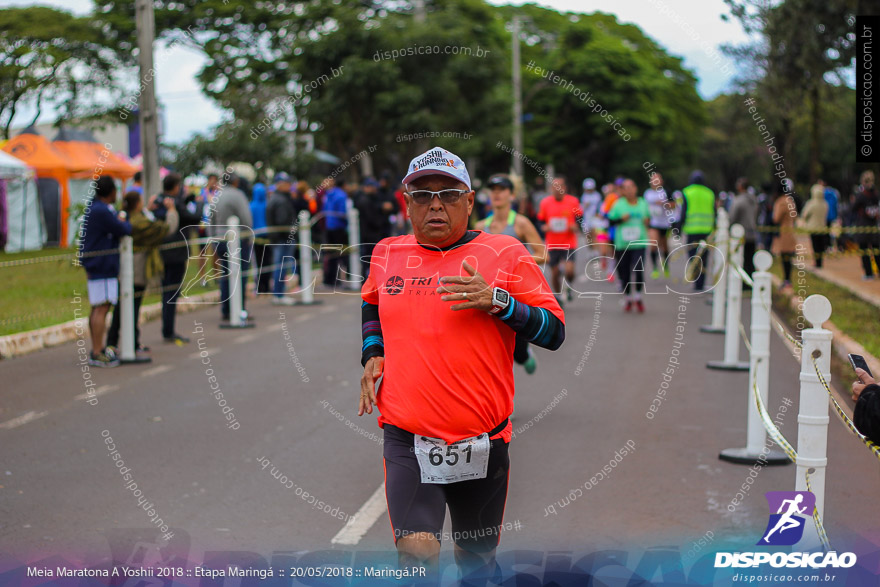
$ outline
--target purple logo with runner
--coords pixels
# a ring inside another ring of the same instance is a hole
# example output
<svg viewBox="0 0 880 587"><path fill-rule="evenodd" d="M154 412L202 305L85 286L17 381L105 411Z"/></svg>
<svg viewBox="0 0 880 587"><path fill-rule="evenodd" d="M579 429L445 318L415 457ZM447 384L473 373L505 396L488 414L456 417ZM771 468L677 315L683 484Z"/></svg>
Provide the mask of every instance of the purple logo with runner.
<svg viewBox="0 0 880 587"><path fill-rule="evenodd" d="M772 491L765 494L769 506L770 514L767 527L758 545L790 546L796 544L802 537L807 517L811 517L815 504L815 497L811 492L785 491Z"/></svg>

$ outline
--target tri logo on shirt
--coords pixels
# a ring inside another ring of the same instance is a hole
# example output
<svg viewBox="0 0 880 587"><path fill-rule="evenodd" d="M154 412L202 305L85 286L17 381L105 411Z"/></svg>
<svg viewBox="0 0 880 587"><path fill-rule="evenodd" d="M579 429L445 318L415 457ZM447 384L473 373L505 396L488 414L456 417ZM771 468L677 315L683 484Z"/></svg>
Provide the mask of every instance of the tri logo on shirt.
<svg viewBox="0 0 880 587"><path fill-rule="evenodd" d="M425 277L419 276L407 278L406 280L398 275L392 275L387 279L383 289L389 295L397 295L405 292L409 295L436 295L437 282L434 276Z"/></svg>

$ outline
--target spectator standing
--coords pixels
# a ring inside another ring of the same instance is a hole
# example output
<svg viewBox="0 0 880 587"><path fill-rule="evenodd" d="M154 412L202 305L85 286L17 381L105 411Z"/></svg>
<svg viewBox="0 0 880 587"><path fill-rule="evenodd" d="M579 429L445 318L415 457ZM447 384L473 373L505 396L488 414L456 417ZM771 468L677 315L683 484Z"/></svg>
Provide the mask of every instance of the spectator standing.
<svg viewBox="0 0 880 587"><path fill-rule="evenodd" d="M327 190L324 201L323 208L325 215L326 236L325 243L337 250L329 251L324 264L323 284L330 286L335 286L338 280L338 271L340 264L344 265L345 261L342 257L342 251L348 244L348 229L347 211L349 203L349 198L345 191L337 185L334 178L328 178L325 183Z"/></svg>
<svg viewBox="0 0 880 587"><path fill-rule="evenodd" d="M836 239L830 230L838 220L839 216L838 208L839 196L837 190L831 187L823 180L818 181L824 188L824 196L828 209L826 224L829 229L828 237L826 240L826 248L830 247L835 250L837 247Z"/></svg>
<svg viewBox="0 0 880 587"><path fill-rule="evenodd" d="M758 203L757 197L749 191L749 183L746 177L741 177L736 182L736 192L733 197L729 213L730 225L740 224L745 230L743 249L744 254L743 268L750 276L754 271L753 257L756 249L757 231ZM743 283L744 289L750 289L749 284Z"/></svg>
<svg viewBox="0 0 880 587"><path fill-rule="evenodd" d="M319 209L315 190L312 189L306 181L302 180L296 184L296 193L306 204L306 208L312 217L317 213Z"/></svg>
<svg viewBox="0 0 880 587"><path fill-rule="evenodd" d="M198 227L201 219L201 212L195 198L185 198L181 190L182 181L180 175L172 173L163 178L163 191L157 198L158 206L154 213L157 219L167 222L165 199L171 200L179 218L179 229L169 234L164 240L164 244L169 246L161 251L161 258L164 266L162 281L162 335L165 342L180 345L190 342L188 338L177 333L175 328L176 314L176 302L180 294L180 288L183 282L189 257L189 248L186 236Z"/></svg>
<svg viewBox="0 0 880 587"><path fill-rule="evenodd" d="M118 278L120 261L118 250L120 237L132 234L132 229L123 212L117 213L113 205L117 197L117 190L113 179L108 176L101 176L95 182L94 195L83 219L83 230L80 246L80 261L86 271L89 301L91 306L89 325L92 347L89 358L89 364L98 367L115 367L119 365L119 361L115 354L103 346L107 314L111 306L118 302Z"/></svg>
<svg viewBox="0 0 880 587"><path fill-rule="evenodd" d="M314 197L314 191L309 188L307 182L302 181L295 184L291 183L291 197L294 208L294 218L293 225L288 236L288 241L293 244L299 243L299 224L298 226L300 212L307 211L311 214L313 214L314 199L310 200L309 196ZM298 269L294 265L294 272L298 274Z"/></svg>
<svg viewBox="0 0 880 587"><path fill-rule="evenodd" d="M874 174L871 170L861 173L860 184L855 193L851 213L854 226L863 230L855 234L856 242L863 253L861 257L864 273L863 280L869 280L876 278L874 266L880 266L880 235L877 231L880 220L880 203L874 183Z"/></svg>
<svg viewBox="0 0 880 587"><path fill-rule="evenodd" d="M880 387L871 375L862 369L856 369L858 380L852 384L852 398L855 402L853 414L853 423L860 432L875 444L880 444Z"/></svg>
<svg viewBox="0 0 880 587"><path fill-rule="evenodd" d="M295 246L291 237L292 228L297 221L297 212L290 192L291 188L291 180L288 174L281 172L275 175L274 188L270 196L266 209L266 218L268 225L272 230L270 237L272 244L273 286L272 284L273 303L291 305L293 300L284 296L286 275L289 268L295 263L296 253Z"/></svg>
<svg viewBox="0 0 880 587"><path fill-rule="evenodd" d="M133 183L128 189L129 192L135 192L139 194L143 194L142 175L142 171L136 171L133 178Z"/></svg>
<svg viewBox="0 0 880 587"><path fill-rule="evenodd" d="M363 184L363 189L354 203L359 212L360 240L360 254L362 266L362 275L366 278L369 272L370 261L374 247L382 239L392 236L391 216L399 212L399 207L395 198L386 190L382 189L381 184L374 179L368 177Z"/></svg>
<svg viewBox="0 0 880 587"><path fill-rule="evenodd" d="M820 182L811 187L811 198L805 205L802 212L802 226L810 232L810 237L814 255L814 264L816 268L822 268L823 254L827 246L827 227L828 205L824 196L825 188Z"/></svg>
<svg viewBox="0 0 880 587"><path fill-rule="evenodd" d="M759 243L762 249L769 251L775 231L772 216L773 205L774 199L772 193L772 189L770 184L764 183L761 187L761 192L757 195L758 205L758 217L757 221L759 228Z"/></svg>
<svg viewBox="0 0 880 587"><path fill-rule="evenodd" d="M199 211L201 217L200 232L200 236L206 236L207 232L206 228L210 223L211 206L214 198L220 188L218 174L212 173L207 176L207 182L205 186L202 190L198 199Z"/></svg>
<svg viewBox="0 0 880 587"><path fill-rule="evenodd" d="M771 249L772 253L781 256L783 271L783 278L782 289L791 287L792 260L796 252L795 221L797 217L796 201L778 184L776 188L772 216L774 225L778 227L778 233L774 235Z"/></svg>
<svg viewBox="0 0 880 587"><path fill-rule="evenodd" d="M139 315L148 282L154 276L162 274L163 269L161 257L157 248L167 236L178 229L179 218L172 199L167 198L163 201L167 221L155 220L152 214L148 217L144 210L144 206L140 193L131 190L123 197L123 209L131 226L131 234L133 242L133 269L135 349L138 354L150 351L148 347L142 345L140 340ZM115 353L118 346L121 318L118 303L114 310L110 329L107 336L107 347ZM159 206L156 196L150 202L151 212Z"/></svg>
<svg viewBox="0 0 880 587"><path fill-rule="evenodd" d="M211 217L211 237L220 239L217 245L217 257L223 269L220 276L221 308L221 319L227 322L230 318L230 301L231 293L229 281L229 270L234 258L240 261L240 270L243 318L247 320L246 303L246 294L247 274L250 264L252 242L249 237L252 233L253 221L247 196L239 189L240 179L237 175L231 175L228 183L219 190L215 199L215 205ZM225 238L232 224L229 219L237 215L240 238L240 251L231 251Z"/></svg>
<svg viewBox="0 0 880 587"><path fill-rule="evenodd" d="M257 277L255 281L256 287L256 293L269 293L270 287L272 270L264 268L268 265L266 258L267 248L265 242L270 240L267 232L266 211L266 185L261 181L254 183L253 192L253 198L250 203L250 209L252 218L255 239L254 246L254 258L258 268Z"/></svg>

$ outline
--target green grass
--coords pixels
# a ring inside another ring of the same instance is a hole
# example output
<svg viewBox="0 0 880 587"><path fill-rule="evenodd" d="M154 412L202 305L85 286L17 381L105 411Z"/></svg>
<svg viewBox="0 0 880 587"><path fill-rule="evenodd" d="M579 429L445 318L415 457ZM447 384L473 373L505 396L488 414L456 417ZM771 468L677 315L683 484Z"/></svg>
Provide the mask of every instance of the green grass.
<svg viewBox="0 0 880 587"><path fill-rule="evenodd" d="M0 267L0 332L0 336L49 326L72 320L76 317L74 313L78 308L81 317L89 312L85 272L83 268L74 266L72 258L8 267ZM0 253L0 264L8 261L73 254L70 249L50 249L10 254ZM149 290L144 305L160 301L160 297L157 292ZM187 277L193 276L198 269L197 264L189 263L187 269ZM216 287L203 288L197 287L195 293L207 291ZM74 303L77 295L82 299L79 303Z"/></svg>
<svg viewBox="0 0 880 587"><path fill-rule="evenodd" d="M846 289L825 280L805 270L803 278L799 277L796 265L792 272L793 295L797 297L800 289L805 291L801 294L804 300L811 295L820 294L828 298L832 306L832 314L830 320L843 332L864 346L867 351L876 357L880 357L880 329L878 325L880 317L880 309L856 296ZM798 323L797 313L784 302L782 296L774 291L774 307L788 318L793 327ZM782 278L781 262L775 258L771 272ZM802 317L800 321L802 327L811 327Z"/></svg>

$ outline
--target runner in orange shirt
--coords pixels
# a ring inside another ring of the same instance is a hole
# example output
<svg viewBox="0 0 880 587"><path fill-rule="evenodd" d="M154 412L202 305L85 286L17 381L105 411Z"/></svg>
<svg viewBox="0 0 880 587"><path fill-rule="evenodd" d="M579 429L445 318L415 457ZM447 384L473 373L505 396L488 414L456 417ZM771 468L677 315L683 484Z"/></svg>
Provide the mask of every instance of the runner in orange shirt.
<svg viewBox="0 0 880 587"><path fill-rule="evenodd" d="M567 284L567 300L572 301L575 268L573 250L577 248L577 235L583 214L579 199L567 193L566 179L561 176L556 176L551 183L551 196L542 199L537 219L544 223L543 228L549 256L549 264L551 268L551 283L554 294L561 296L556 299L561 302L562 285L560 281L559 265L564 261Z"/></svg>
<svg viewBox="0 0 880 587"><path fill-rule="evenodd" d="M620 197L618 193L618 189L613 182L603 186L602 191L605 197L599 211L608 226L605 233L604 243L606 244L604 254L608 258L614 259L614 245L615 227L608 222L608 214L616 202ZM607 273L607 280L613 283L616 263L606 264L605 266ZM603 262L608 260L603 257Z"/></svg>
<svg viewBox="0 0 880 587"><path fill-rule="evenodd" d="M406 204L415 234L382 239L375 248L368 277L362 289L363 373L358 414L371 413L375 404L381 413L377 422L383 429L386 500L401 567L422 564L437 572L441 533L447 506L452 522L456 561L464 578L484 571L499 578L494 553L500 537L509 473L508 445L512 432L509 420L514 397L513 350L517 333L536 345L555 350L564 341L564 315L528 250L514 237L467 230L468 219L474 204L474 193L462 159L438 146L412 160L404 180ZM380 390L375 391L375 382L382 375Z"/></svg>

